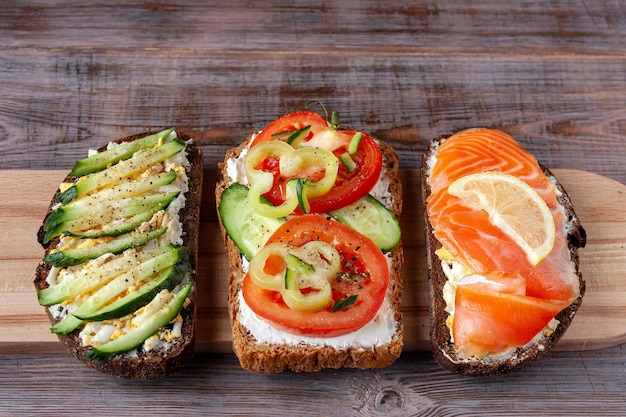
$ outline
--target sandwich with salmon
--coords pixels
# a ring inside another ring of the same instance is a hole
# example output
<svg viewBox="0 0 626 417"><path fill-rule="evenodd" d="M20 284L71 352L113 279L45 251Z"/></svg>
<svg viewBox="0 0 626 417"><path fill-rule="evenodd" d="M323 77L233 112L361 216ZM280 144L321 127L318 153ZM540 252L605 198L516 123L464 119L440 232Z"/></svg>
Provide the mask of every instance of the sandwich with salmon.
<svg viewBox="0 0 626 417"><path fill-rule="evenodd" d="M51 330L77 359L102 372L117 377L144 379L162 378L182 368L193 355L195 339L196 273L199 217L203 174L201 153L191 138L170 128L153 134L140 134L110 142L77 162L54 195L37 237L45 251L45 256L36 271L35 285L39 302L44 307L52 325Z"/></svg>
<svg viewBox="0 0 626 417"><path fill-rule="evenodd" d="M229 288L229 311L234 351L244 369L269 373L285 371L308 372L344 367L364 369L389 366L401 353L403 341L403 328L400 308L401 284L400 271L403 259L398 219L402 204L397 155L389 145L361 131L340 127L337 112L329 118L305 109L278 118L262 130L252 134L239 146L228 151L219 166L222 176L216 187L217 210L230 265Z"/></svg>
<svg viewBox="0 0 626 417"><path fill-rule="evenodd" d="M497 129L476 128L432 140L424 155L421 173L425 209L427 254L430 294L431 341L435 359L446 369L460 374L489 376L511 372L533 362L552 349L567 329L581 303L585 290L585 283L579 269L578 249L585 246L586 235L569 197L555 176L509 135Z"/></svg>

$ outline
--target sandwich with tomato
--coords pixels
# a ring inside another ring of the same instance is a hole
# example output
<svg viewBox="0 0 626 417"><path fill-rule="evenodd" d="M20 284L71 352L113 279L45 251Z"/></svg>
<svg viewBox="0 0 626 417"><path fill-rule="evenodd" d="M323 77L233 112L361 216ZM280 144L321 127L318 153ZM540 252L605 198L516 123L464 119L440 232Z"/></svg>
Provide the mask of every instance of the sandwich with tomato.
<svg viewBox="0 0 626 417"><path fill-rule="evenodd" d="M220 224L230 263L229 292L229 310L234 351L244 369L272 373L284 371L308 372L331 368L349 367L362 369L388 366L401 354L403 340L403 327L400 309L402 252L399 219L402 204L397 155L389 145L358 130L341 127L336 112L329 118L305 109L278 118L262 130L251 134L243 143L227 152L223 163L218 164L223 176L216 185L216 201Z"/></svg>

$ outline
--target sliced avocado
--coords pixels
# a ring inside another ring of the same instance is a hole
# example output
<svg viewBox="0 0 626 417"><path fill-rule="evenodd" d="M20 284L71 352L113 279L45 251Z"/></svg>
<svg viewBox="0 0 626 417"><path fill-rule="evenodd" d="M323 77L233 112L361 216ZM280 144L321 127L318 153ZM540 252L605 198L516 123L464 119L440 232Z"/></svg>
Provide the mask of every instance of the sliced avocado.
<svg viewBox="0 0 626 417"><path fill-rule="evenodd" d="M162 271L155 277L144 284L138 289L108 305L100 309L93 312L78 316L75 312L74 315L83 320L94 321L99 321L113 319L125 316L135 311L149 303L160 291L164 289L171 290L176 287L191 270L189 260L189 252L187 248L181 248L180 258L176 265L169 267Z"/></svg>
<svg viewBox="0 0 626 417"><path fill-rule="evenodd" d="M121 161L114 165L108 168L85 176L79 181L66 190L57 194L56 201L66 205L71 201L88 193L108 185L116 184L137 173L180 152L186 147L186 143L177 138L160 146L151 148L144 149L135 153L131 158Z"/></svg>
<svg viewBox="0 0 626 417"><path fill-rule="evenodd" d="M116 277L87 298L76 310L52 327L52 332L59 334L68 334L80 326L84 322L79 317L96 311L133 285L147 280L156 273L177 263L179 259L182 249L170 245L168 251L145 262Z"/></svg>
<svg viewBox="0 0 626 417"><path fill-rule="evenodd" d="M120 161L130 158L135 152L141 149L153 147L160 141L168 137L174 129L170 128L149 136L135 140L121 143L102 152L98 153L77 161L69 175L76 177L80 177L84 175L103 170L109 166L115 164Z"/></svg>
<svg viewBox="0 0 626 417"><path fill-rule="evenodd" d="M108 253L117 254L131 248L143 245L166 232L167 227L140 234L123 236L107 242L98 244L91 246L82 247L55 252L50 253L44 257L43 261L58 267L66 267L80 264Z"/></svg>
<svg viewBox="0 0 626 417"><path fill-rule="evenodd" d="M158 332L163 327L176 318L182 309L185 301L191 290L192 284L190 283L183 287L166 305L144 321L140 326L128 333L116 339L91 350L86 354L85 359L90 360L98 360L110 357L116 354L125 352L140 346L144 341Z"/></svg>
<svg viewBox="0 0 626 417"><path fill-rule="evenodd" d="M79 274L63 280L59 283L38 291L38 300L41 306L49 306L60 303L83 293L94 291L137 265L162 254L170 250L169 246L162 246L146 251L140 251L136 253L131 257L117 257L108 261L96 268L91 268L84 270Z"/></svg>

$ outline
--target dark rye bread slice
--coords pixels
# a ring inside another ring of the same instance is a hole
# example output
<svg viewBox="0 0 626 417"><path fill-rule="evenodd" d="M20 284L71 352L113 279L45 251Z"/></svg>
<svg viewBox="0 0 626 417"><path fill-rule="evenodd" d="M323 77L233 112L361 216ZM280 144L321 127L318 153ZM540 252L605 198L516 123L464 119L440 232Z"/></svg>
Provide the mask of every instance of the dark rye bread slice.
<svg viewBox="0 0 626 417"><path fill-rule="evenodd" d="M296 372L313 372L328 368L338 368L342 367L364 369L386 367L393 363L400 355L403 345L403 332L402 315L400 309L402 282L400 273L403 259L401 242L391 251L390 280L387 292L387 299L394 313L396 329L390 343L370 348L363 348L356 344L346 349L339 350L328 346L317 346L301 344L295 346L287 344L260 344L239 320L239 294L244 275L242 264L242 256L235 244L226 233L220 218L220 225L230 265L229 276L229 312L233 342L233 349L244 369L269 373L274 373L290 370ZM381 141L379 145L383 155L383 169L389 179L389 191L391 195L391 209L398 219L402 209L402 191L398 173L398 156L390 146ZM216 203L219 208L222 193L231 183L226 171L226 160L238 157L251 141L252 134L243 143L227 152L223 163L218 164L222 177L216 184Z"/></svg>
<svg viewBox="0 0 626 417"><path fill-rule="evenodd" d="M459 374L475 376L493 376L508 373L526 366L542 357L546 352L550 351L566 331L581 303L585 290L585 283L580 272L578 249L584 247L586 242L586 233L574 211L570 198L556 178L547 168L540 164L541 168L556 186L559 192L558 201L564 207L566 218L571 224L567 237L572 262L576 265L576 272L579 278L580 293L576 300L555 317L560 323L551 335L545 336L535 343L517 349L509 357L494 359L464 359L460 357L450 339L450 332L446 324L448 314L445 310L446 304L443 297L443 287L447 280L435 251L442 246L434 236L426 211L426 202L430 193L428 160L437 152L438 145L449 136L441 136L432 140L422 159L421 175L425 225L430 307L430 336L433 354L437 362L446 369Z"/></svg>
<svg viewBox="0 0 626 417"><path fill-rule="evenodd" d="M188 297L190 301L180 313L183 319L182 336L165 351L139 352L137 356L118 355L102 360L87 360L83 358L91 348L82 345L79 335L80 329L66 335L58 335L59 339L72 355L94 369L114 377L138 379L160 379L177 371L186 365L192 358L195 347L195 328L197 285L194 285ZM185 195L186 200L184 208L179 214L183 228L182 243L190 249L191 275L190 279L195 283L197 269L201 197L203 181L203 163L201 151L193 141L189 141L186 150L190 166L187 173L189 190ZM46 278L51 268L50 264L41 263L37 266L34 284L37 290L47 288ZM55 238L47 245L43 245L43 225L38 231L38 241L44 247L46 255L58 243L59 237ZM120 143L141 138L156 132L147 132L115 140ZM45 308L52 326L59 321L53 318L48 308ZM178 138L188 141L190 137L177 131ZM51 207L56 203L53 196L46 218L51 212ZM68 175L63 182L72 182L76 179ZM101 152L106 149L106 145L97 150Z"/></svg>

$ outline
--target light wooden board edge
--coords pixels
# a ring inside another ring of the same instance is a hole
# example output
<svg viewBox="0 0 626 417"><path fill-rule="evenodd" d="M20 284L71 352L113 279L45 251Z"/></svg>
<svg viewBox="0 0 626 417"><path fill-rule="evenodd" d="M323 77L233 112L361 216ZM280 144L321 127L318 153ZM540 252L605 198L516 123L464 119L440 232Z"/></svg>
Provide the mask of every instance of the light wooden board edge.
<svg viewBox="0 0 626 417"><path fill-rule="evenodd" d="M626 212L622 209L626 204L626 186L597 174L575 170L553 170L570 195L588 235L588 246L580 251L581 269L587 282L587 291L583 304L570 328L557 346L557 350L585 350L605 348L626 342ZM4 272L0 282L0 353L44 353L65 351L55 336L49 332L49 324L43 308L38 305L32 281L35 269L43 253L34 238L48 205L54 189L65 175L62 171L0 171L10 184L0 194L0 226L10 231L0 239L0 264ZM228 323L226 278L228 266L217 223L213 190L217 176L217 171L206 170L201 225L202 246L200 251L198 316L197 325L197 352L230 352L230 328ZM428 304L424 247L423 222L418 170L400 170L403 184L404 210L401 219L405 264L402 275L404 282L402 309L404 315L405 337L405 352L429 350Z"/></svg>

